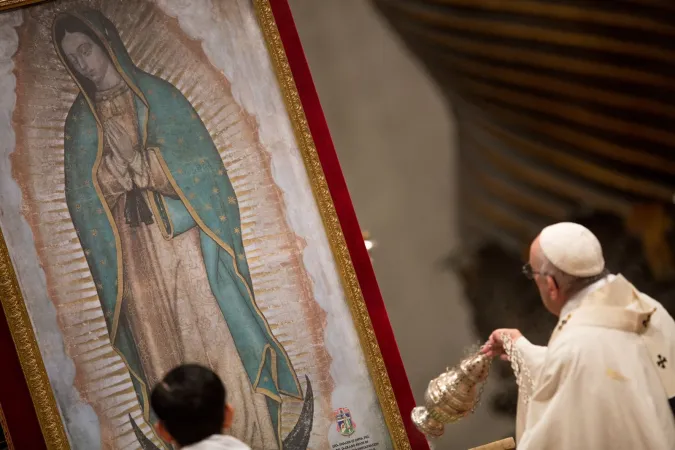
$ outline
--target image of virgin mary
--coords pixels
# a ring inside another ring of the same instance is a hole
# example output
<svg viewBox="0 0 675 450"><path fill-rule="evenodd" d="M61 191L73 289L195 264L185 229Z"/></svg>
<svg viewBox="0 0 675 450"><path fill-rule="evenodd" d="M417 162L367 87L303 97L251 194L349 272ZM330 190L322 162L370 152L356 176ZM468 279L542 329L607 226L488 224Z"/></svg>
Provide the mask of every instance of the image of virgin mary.
<svg viewBox="0 0 675 450"><path fill-rule="evenodd" d="M273 449L285 446L280 435L282 396L303 400L302 390L290 361L256 304L241 234L240 215L236 195L214 142L193 106L172 84L136 68L112 22L97 11L87 10L60 14L53 23L53 40L57 53L79 90L65 121L65 180L67 204L97 290L113 347L127 365L146 421L154 422L148 404L148 390L172 368L187 361L206 365L218 373L228 388L228 400L238 409L231 433L256 449ZM312 413L303 425L308 436ZM305 404L312 392L309 384ZM291 434L298 435L298 424Z"/></svg>

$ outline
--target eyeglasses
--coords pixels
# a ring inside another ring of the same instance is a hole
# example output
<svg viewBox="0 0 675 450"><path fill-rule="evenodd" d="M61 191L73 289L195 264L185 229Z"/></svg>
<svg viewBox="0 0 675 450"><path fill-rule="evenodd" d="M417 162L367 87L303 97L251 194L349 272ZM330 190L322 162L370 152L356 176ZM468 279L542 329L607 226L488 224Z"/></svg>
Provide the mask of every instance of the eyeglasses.
<svg viewBox="0 0 675 450"><path fill-rule="evenodd" d="M539 272L534 270L531 265L530 263L525 263L522 268L522 272L527 279L532 280L536 277L534 276L542 273Z"/></svg>
<svg viewBox="0 0 675 450"><path fill-rule="evenodd" d="M522 271L526 278L530 280L534 280L536 274L537 275L541 275L549 277L551 277L556 287L559 287L558 283L556 279L553 275L547 273L536 271L533 269L530 263L526 263L522 268Z"/></svg>

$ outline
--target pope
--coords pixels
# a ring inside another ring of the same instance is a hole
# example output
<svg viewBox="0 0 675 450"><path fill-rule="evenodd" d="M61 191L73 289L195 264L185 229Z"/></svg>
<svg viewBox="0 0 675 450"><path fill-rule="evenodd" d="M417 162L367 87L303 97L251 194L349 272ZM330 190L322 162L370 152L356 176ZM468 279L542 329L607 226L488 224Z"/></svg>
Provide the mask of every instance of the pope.
<svg viewBox="0 0 675 450"><path fill-rule="evenodd" d="M528 262L523 269L526 276L535 282L546 310L560 318L546 346L533 345L516 329L499 329L492 333L483 351L490 355L519 361L531 376L531 390L520 386L516 426L517 446L519 450L600 449L675 449L675 321L659 302L640 292L620 274L613 275L606 269L601 245L591 231L576 223L559 223L543 229L531 245Z"/></svg>

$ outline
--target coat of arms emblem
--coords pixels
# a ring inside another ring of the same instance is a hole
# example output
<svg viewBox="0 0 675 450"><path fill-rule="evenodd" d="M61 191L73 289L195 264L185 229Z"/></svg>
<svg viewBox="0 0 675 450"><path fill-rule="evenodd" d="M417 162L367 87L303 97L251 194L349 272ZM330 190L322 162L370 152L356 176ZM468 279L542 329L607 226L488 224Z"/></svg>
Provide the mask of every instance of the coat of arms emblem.
<svg viewBox="0 0 675 450"><path fill-rule="evenodd" d="M334 411L335 416L337 425L337 429L340 434L344 436L348 436L352 435L355 431L356 426L352 418L351 411L347 408L343 408L341 407Z"/></svg>

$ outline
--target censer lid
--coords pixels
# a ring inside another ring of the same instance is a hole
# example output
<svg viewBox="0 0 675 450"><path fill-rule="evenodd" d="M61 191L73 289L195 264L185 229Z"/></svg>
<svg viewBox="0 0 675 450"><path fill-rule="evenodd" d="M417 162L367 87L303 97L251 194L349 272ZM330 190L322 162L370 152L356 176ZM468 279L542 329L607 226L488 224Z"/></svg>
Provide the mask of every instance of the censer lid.
<svg viewBox="0 0 675 450"><path fill-rule="evenodd" d="M484 381L488 376L491 363L491 358L484 354L479 352L464 359L459 366L462 372L469 378L476 383Z"/></svg>

